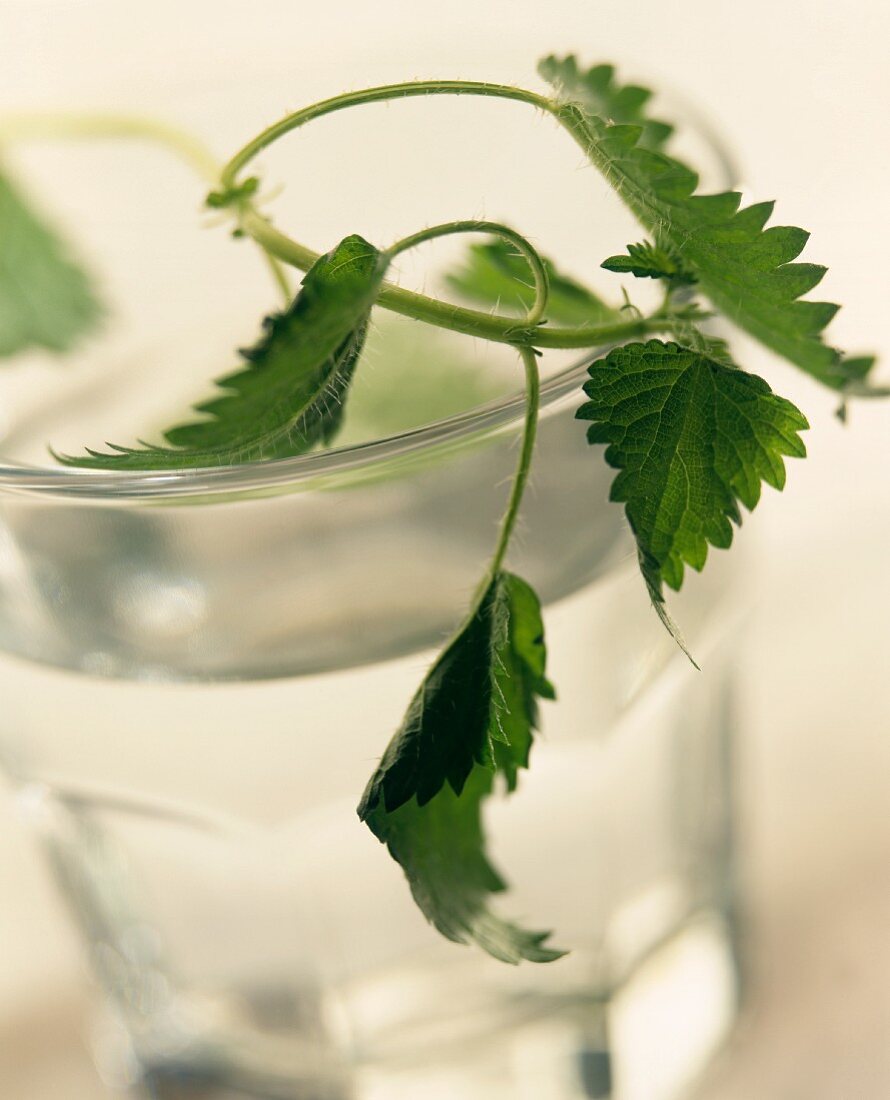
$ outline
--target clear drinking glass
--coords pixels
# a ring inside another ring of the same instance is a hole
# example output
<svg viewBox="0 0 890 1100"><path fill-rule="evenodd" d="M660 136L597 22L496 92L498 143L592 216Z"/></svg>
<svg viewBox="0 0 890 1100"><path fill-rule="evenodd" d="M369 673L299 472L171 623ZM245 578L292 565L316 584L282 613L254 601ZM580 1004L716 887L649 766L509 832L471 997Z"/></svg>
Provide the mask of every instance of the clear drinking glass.
<svg viewBox="0 0 890 1100"><path fill-rule="evenodd" d="M37 458L45 441L76 447L152 421L188 381L211 375L205 345L231 347L230 320L201 296L156 307L172 335L166 343L112 331L111 351L45 392L21 373L12 379L0 482L0 749L6 774L33 823L89 954L106 1003L98 1044L99 1066L111 1085L160 1100L452 1100L600 1100L676 1100L727 1032L736 1011L737 977L732 794L732 678L738 635L737 598L720 554L675 605L704 675L694 672L649 609L621 511L606 503L611 475L574 420L585 364L559 363L546 378L534 475L510 564L542 594L556 704L546 705L531 768L510 800L492 799L485 816L493 854L512 886L498 907L534 927L548 927L571 954L554 964L510 967L440 939L414 906L400 871L354 814L363 786L441 641L460 618L492 546L516 454L523 404L514 376L503 395L432 422L415 408L404 431L298 459L180 474L111 475L49 468ZM124 224L123 205L89 216L110 256ZM594 216L604 237L623 244L628 224L609 204ZM578 249L575 226L549 202L546 227ZM723 160L699 134L699 158L722 184ZM32 167L47 172L65 157L37 152ZM262 97L271 118L282 101L267 86ZM418 326L418 370L427 354ZM437 219L433 209L406 229Z"/></svg>

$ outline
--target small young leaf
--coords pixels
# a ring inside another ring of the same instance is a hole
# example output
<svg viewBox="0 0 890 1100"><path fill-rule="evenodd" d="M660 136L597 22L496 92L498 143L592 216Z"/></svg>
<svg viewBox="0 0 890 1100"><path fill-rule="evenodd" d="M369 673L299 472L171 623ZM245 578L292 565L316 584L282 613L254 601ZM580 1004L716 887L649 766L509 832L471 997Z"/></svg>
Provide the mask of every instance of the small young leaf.
<svg viewBox="0 0 890 1100"><path fill-rule="evenodd" d="M741 524L740 502L751 511L759 500L762 481L780 490L786 481L783 455L803 457L806 451L798 433L809 426L794 405L773 393L765 381L725 362L725 345L718 345L713 354L706 347L692 348L653 340L621 346L591 365L584 389L589 399L578 411L577 418L593 421L588 431L589 443L606 443L605 461L620 471L613 483L609 498L625 503L627 517L637 541L642 571L659 614L663 613L662 581L675 590L681 587L685 563L700 571L706 562L708 544L726 549L732 542L732 523Z"/></svg>
<svg viewBox="0 0 890 1100"><path fill-rule="evenodd" d="M675 286L692 284L696 282L696 277L690 272L685 270L679 260L665 249L657 247L649 242L627 245L627 254L612 256L602 262L601 267L612 272L632 274L636 277L662 279Z"/></svg>
<svg viewBox="0 0 890 1100"><path fill-rule="evenodd" d="M648 117L645 110L653 94L650 89L637 85L620 85L615 77L615 67L610 64L599 64L583 71L579 69L576 58L571 54L563 58L547 57L538 64L539 75L554 87L560 97L583 105L590 113L619 124L635 124L643 127L639 146L659 152L674 131L674 127L669 123Z"/></svg>
<svg viewBox="0 0 890 1100"><path fill-rule="evenodd" d="M364 793L358 813L403 869L415 900L429 921L446 937L460 943L474 942L503 962L551 961L563 953L544 945L548 933L529 932L489 912L488 895L506 888L485 854L481 810L499 772L510 790L516 788L518 769L526 766L537 720L537 697L554 698L553 688L545 678L546 655L539 601L530 587L515 575L502 572L491 582L467 621L430 669Z"/></svg>
<svg viewBox="0 0 890 1100"><path fill-rule="evenodd" d="M821 334L839 307L833 304L799 299L819 283L827 269L810 263L792 263L807 241L808 233L791 225L765 228L774 206L768 201L740 209L741 194L733 192L697 196L698 174L646 142L646 129L641 124L611 123L604 107L600 113L578 86L559 85L569 101L561 110L565 121L596 166L641 223L652 235L656 245L677 258L685 270L697 277L702 291L725 315L781 355L833 389L843 390L851 382L861 383L862 359L850 360L824 342Z"/></svg>
<svg viewBox="0 0 890 1100"><path fill-rule="evenodd" d="M97 324L102 312L85 273L70 258L67 246L31 207L5 174L0 173L0 357L10 356L36 346L55 352L64 352Z"/></svg>
<svg viewBox="0 0 890 1100"><path fill-rule="evenodd" d="M241 183L224 190L215 190L208 193L205 199L205 205L212 209L221 209L242 204L256 194L260 185L259 177L252 176L247 178Z"/></svg>
<svg viewBox="0 0 890 1100"><path fill-rule="evenodd" d="M446 275L446 282L454 290L479 305L495 309L515 307L524 313L531 307L535 294L527 261L507 241L497 240L471 245L467 252L463 267ZM546 318L558 324L569 326L602 323L614 320L619 311L608 305L593 291L558 271L550 260L545 259L544 264L548 274L549 290Z"/></svg>
<svg viewBox="0 0 890 1100"><path fill-rule="evenodd" d="M106 469L164 469L229 464L296 455L332 438L341 423L345 398L363 344L368 318L386 269L385 257L361 237L353 235L343 240L334 250L319 259L306 275L299 293L288 310L265 319L265 333L257 344L241 353L248 367L216 381L223 394L194 407L206 418L170 429L164 435L169 446L113 447L112 453L90 451L84 456L58 456L65 464Z"/></svg>

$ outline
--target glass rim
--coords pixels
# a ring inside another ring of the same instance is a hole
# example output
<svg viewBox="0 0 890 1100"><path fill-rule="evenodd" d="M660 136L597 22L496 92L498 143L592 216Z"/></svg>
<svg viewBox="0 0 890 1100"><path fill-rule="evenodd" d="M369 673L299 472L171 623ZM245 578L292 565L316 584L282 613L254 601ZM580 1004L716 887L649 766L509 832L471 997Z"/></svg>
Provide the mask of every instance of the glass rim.
<svg viewBox="0 0 890 1100"><path fill-rule="evenodd" d="M280 489L311 481L369 470L429 450L459 444L462 440L516 428L522 424L526 400L524 388L451 416L373 440L280 459L259 459L246 463L168 470L97 470L73 467L43 467L22 463L0 462L0 492L31 493L106 500L125 500L187 497ZM606 348L589 350L581 357L541 382L540 411L543 416L573 390L580 392L581 381L590 362L604 353Z"/></svg>
<svg viewBox="0 0 890 1100"><path fill-rule="evenodd" d="M203 497L230 494L284 491L289 487L376 468L421 452L458 444L461 440L520 427L524 413L525 391L520 388L492 401L430 423L368 441L281 459L260 459L245 463L169 470L96 470L67 466L46 467L0 460L0 493L70 497L104 502ZM741 188L738 164L703 111L672 88L666 96L681 108L680 114L715 157L721 190ZM614 343L586 350L583 356L541 381L540 412L544 416L572 390L578 388L588 365L614 347Z"/></svg>

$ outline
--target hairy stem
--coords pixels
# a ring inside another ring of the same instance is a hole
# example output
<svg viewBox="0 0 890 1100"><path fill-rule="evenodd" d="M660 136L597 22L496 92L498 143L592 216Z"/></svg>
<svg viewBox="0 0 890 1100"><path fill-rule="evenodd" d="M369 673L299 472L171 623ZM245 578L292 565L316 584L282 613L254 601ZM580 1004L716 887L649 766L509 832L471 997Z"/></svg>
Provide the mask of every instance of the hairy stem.
<svg viewBox="0 0 890 1100"><path fill-rule="evenodd" d="M201 141L189 133L173 125L149 118L106 112L85 112L60 113L40 112L25 112L5 114L0 121L0 143L36 139L62 139L85 140L122 138L150 140L166 147L191 167L206 181L212 183L218 180L222 169L219 161Z"/></svg>
<svg viewBox="0 0 890 1100"><path fill-rule="evenodd" d="M537 430L540 401L540 380L535 349L519 345L518 351L525 370L526 402L520 453L506 509L501 521L496 546L490 563L473 604L474 610L503 564L515 526L530 471ZM535 296L526 316L521 323L525 330L536 327L545 312L549 293L549 280L543 260L532 244L515 230L496 222L475 219L455 221L425 228L398 241L387 250L390 259L420 244L446 236L465 233L487 233L501 237L515 246L528 262L534 278Z"/></svg>
<svg viewBox="0 0 890 1100"><path fill-rule="evenodd" d="M515 87L485 82L450 80L427 80L386 85L338 95L289 114L257 135L232 157L223 169L220 178L223 189L230 189L236 186L236 178L243 168L262 151L286 134L309 122L334 112L363 104L430 95L469 95L502 98L523 102L551 113L556 105L552 101L536 93Z"/></svg>
<svg viewBox="0 0 890 1100"><path fill-rule="evenodd" d="M535 290L535 299L525 318L518 323L521 327L530 328L539 324L546 309L549 293L549 280L543 260L528 240L516 231L500 223L483 220L459 220L427 228L402 239L388 250L390 257L394 257L404 251L431 240L450 235L468 233L486 233L501 237L515 246L527 261L532 272Z"/></svg>
<svg viewBox="0 0 890 1100"><path fill-rule="evenodd" d="M491 563L477 595L480 600L502 565L516 521L529 474L536 435L540 400L540 381L536 353L531 347L519 346L518 350L525 369L526 385L526 404L520 456L514 476L508 504L500 525L498 539ZM415 246L437 238L454 234L484 232L499 236L513 244L526 259L533 273L535 288L535 297L522 323L526 329L536 326L545 312L549 291L549 281L543 260L529 241L516 231L499 223L481 220L460 220L426 228L396 242L388 251L389 256L393 257Z"/></svg>
<svg viewBox="0 0 890 1100"><path fill-rule="evenodd" d="M649 317L565 328L537 325L541 315L521 321L460 306L384 283L376 302L384 308L439 327L497 342L545 348L589 348L669 330L672 321L661 309ZM431 80L385 85L339 95L293 112L257 135L230 159L219 176L221 191L233 193L239 188L238 175L258 154L285 135L313 120L338 111L363 104L428 95L469 95L506 99L525 103L554 116L579 141L561 103L525 89L493 83L453 80L449 81ZM260 244L267 254L306 272L320 255L279 231L244 198L237 203L241 230ZM414 243L431 238L415 234Z"/></svg>
<svg viewBox="0 0 890 1100"><path fill-rule="evenodd" d="M649 317L565 328L547 325L528 327L521 319L505 317L463 307L424 295L384 282L377 298L377 304L395 312L442 328L496 342L545 348L591 348L669 330L673 321L667 316L657 312ZM280 260L303 271L308 270L319 257L318 253L288 238L254 210L247 210L242 215L241 225L244 231Z"/></svg>
<svg viewBox="0 0 890 1100"><path fill-rule="evenodd" d="M76 111L72 112L13 112L0 117L0 144L30 140L91 140L114 139L147 140L162 146L195 171L205 183L216 184L223 170L221 163L203 142L187 131L171 124L147 117L109 112ZM274 280L280 289L285 303L289 303L292 295L289 283L281 261L263 248L264 255Z"/></svg>
<svg viewBox="0 0 890 1100"><path fill-rule="evenodd" d="M536 437L540 397L540 380L536 355L533 349L522 346L519 350L525 371L526 385L526 406L520 454L506 510L501 521L498 538L487 576L490 582L502 566L516 522L529 475Z"/></svg>

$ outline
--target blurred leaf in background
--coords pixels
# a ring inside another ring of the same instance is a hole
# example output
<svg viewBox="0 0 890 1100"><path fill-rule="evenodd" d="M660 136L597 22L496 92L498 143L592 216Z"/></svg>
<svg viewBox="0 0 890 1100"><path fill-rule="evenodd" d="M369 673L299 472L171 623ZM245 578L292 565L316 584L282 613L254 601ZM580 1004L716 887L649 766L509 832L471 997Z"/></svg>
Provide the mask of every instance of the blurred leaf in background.
<svg viewBox="0 0 890 1100"><path fill-rule="evenodd" d="M476 358L469 339L390 315L376 317L369 330L362 367L356 374L337 445L345 446L391 435L456 415L485 404L519 388L521 380L513 364L514 354L508 353L503 372L498 370L489 346Z"/></svg>
<svg viewBox="0 0 890 1100"><path fill-rule="evenodd" d="M5 172L0 171L0 357L8 357L33 348L42 348L57 353L64 352L96 326L103 312L88 277L71 257L68 246L44 221Z"/></svg>

